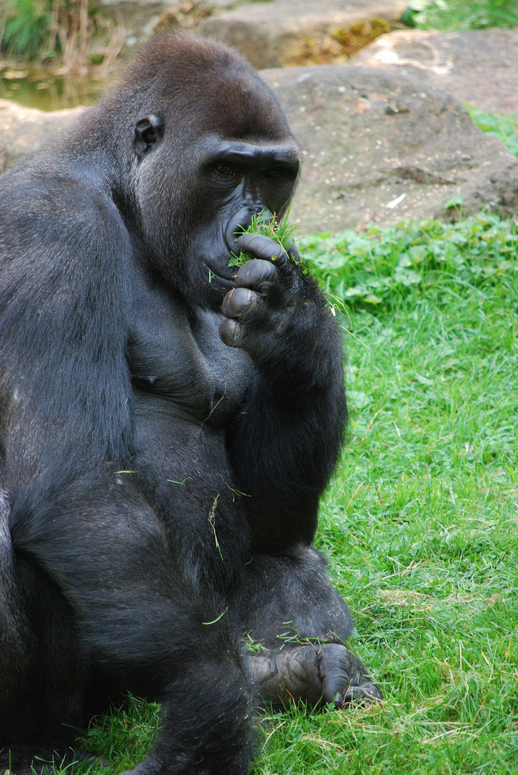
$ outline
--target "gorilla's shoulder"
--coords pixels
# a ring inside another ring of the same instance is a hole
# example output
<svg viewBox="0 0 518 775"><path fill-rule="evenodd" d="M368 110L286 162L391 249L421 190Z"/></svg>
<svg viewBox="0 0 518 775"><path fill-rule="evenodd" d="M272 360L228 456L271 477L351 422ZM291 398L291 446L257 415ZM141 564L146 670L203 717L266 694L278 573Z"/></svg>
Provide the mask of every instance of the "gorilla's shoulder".
<svg viewBox="0 0 518 775"><path fill-rule="evenodd" d="M33 260L39 246L46 257L50 257L49 249L53 248L56 256L66 250L69 260L80 257L83 264L89 252L102 250L104 254L111 244L122 256L130 250L129 238L119 211L114 202L110 190L94 167L87 169L68 160L48 162L38 155L0 179L0 256L6 256L6 250L12 260L18 251L25 251L28 245L31 250L24 254L27 261Z"/></svg>

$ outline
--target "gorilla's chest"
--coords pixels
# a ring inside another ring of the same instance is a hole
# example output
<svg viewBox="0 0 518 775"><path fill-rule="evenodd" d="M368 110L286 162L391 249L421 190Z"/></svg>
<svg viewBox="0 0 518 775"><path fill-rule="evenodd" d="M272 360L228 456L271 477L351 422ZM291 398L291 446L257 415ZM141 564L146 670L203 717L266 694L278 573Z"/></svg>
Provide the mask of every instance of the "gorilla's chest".
<svg viewBox="0 0 518 775"><path fill-rule="evenodd" d="M250 377L252 367L250 359L243 351L228 347L221 341L218 331L222 316L217 313L199 310L195 316L188 315L180 305L175 305L167 295L154 294L139 300L134 309L132 330L128 348L129 366L140 409L168 414L198 424L202 423L215 428L222 428L234 414L242 398Z"/></svg>

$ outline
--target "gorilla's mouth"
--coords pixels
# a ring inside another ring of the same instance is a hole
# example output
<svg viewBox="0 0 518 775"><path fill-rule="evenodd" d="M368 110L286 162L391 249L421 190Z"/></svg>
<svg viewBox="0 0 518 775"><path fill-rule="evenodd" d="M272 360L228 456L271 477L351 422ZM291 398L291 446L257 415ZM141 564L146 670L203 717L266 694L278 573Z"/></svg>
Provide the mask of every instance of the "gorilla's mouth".
<svg viewBox="0 0 518 775"><path fill-rule="evenodd" d="M228 267L229 274L228 276L221 274L221 268L219 265L217 268L205 259L204 264L208 272L209 283L210 282L216 281L225 288L231 289L235 287L235 275L237 272L237 268L232 267Z"/></svg>

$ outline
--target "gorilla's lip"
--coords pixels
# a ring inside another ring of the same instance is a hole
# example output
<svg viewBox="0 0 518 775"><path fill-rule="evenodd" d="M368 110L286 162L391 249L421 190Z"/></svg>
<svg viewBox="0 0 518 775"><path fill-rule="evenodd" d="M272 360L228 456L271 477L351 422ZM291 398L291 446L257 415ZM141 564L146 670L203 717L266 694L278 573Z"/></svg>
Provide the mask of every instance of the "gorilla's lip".
<svg viewBox="0 0 518 775"><path fill-rule="evenodd" d="M216 280L225 287L230 289L235 287L235 274L231 277L227 277L223 275L212 266L208 261L204 261L205 266L206 266L210 273L211 278ZM233 269L230 266L229 269Z"/></svg>

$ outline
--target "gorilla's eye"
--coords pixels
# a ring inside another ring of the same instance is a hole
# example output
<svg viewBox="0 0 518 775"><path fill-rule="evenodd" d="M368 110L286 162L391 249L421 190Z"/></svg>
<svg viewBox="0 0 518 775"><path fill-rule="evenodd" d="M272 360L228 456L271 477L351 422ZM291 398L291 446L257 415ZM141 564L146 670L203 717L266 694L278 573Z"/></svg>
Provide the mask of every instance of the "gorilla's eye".
<svg viewBox="0 0 518 775"><path fill-rule="evenodd" d="M215 169L218 173L224 176L234 176L235 174L234 170L228 165L222 164L218 164Z"/></svg>
<svg viewBox="0 0 518 775"><path fill-rule="evenodd" d="M283 170L276 168L272 169L271 169L266 172L266 177L270 178L271 179L278 179L283 176L284 172Z"/></svg>

